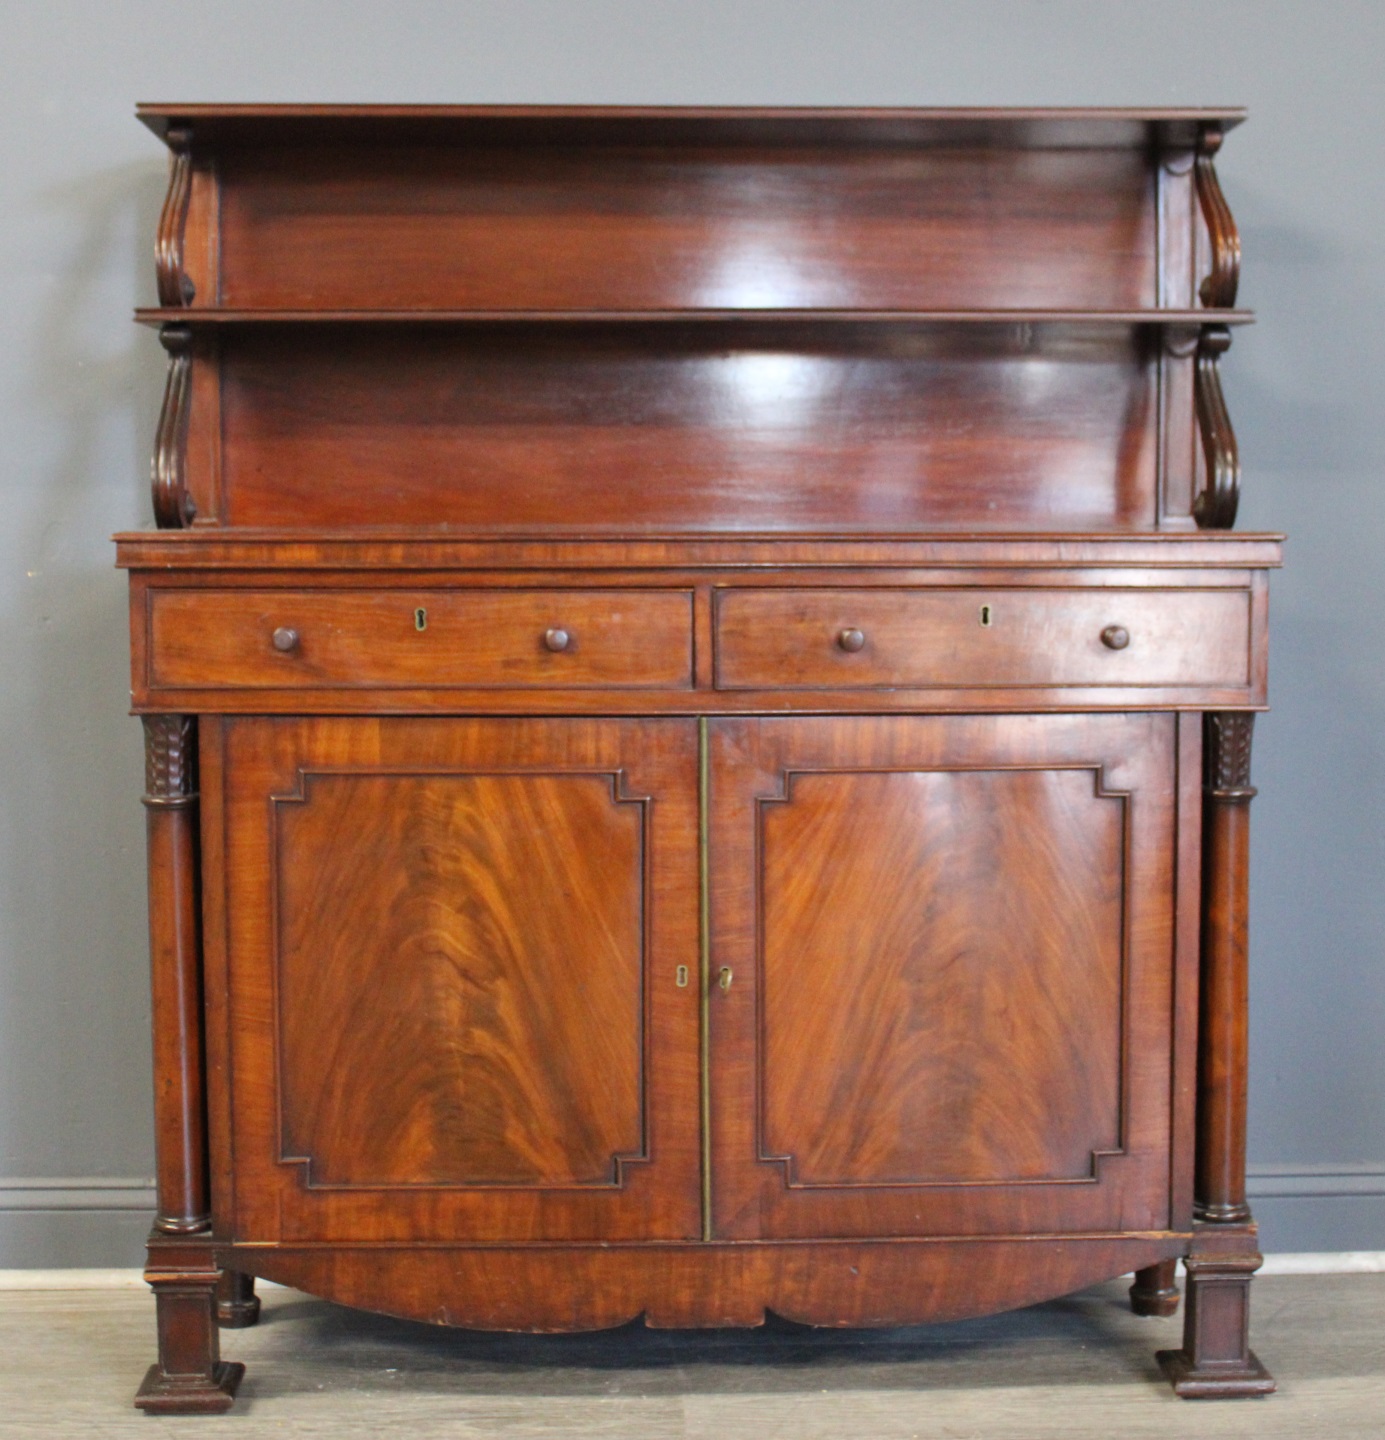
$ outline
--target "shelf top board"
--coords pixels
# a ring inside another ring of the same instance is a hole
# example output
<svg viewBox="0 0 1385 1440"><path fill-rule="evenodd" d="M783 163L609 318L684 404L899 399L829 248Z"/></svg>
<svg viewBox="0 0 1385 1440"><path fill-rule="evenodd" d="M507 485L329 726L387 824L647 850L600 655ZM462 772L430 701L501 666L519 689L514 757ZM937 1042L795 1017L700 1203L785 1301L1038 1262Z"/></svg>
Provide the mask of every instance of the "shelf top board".
<svg viewBox="0 0 1385 1440"><path fill-rule="evenodd" d="M380 309L248 309L212 306L139 308L134 312L137 323L154 326L196 323L221 325L329 323L342 324L570 325L630 326L767 322L776 325L813 323L893 326L996 325L1109 326L1156 325L1194 327L1210 325L1237 326L1254 322L1254 312L1242 309L1033 310L1029 309L918 310L706 308L644 310Z"/></svg>
<svg viewBox="0 0 1385 1440"><path fill-rule="evenodd" d="M190 126L201 140L252 144L267 141L458 143L500 145L647 144L651 145L972 146L1011 148L1142 148L1153 142L1167 147L1194 146L1204 126L1230 130L1246 117L1239 107L1067 108L927 108L323 105L150 103L137 106L137 117L163 139L171 129Z"/></svg>

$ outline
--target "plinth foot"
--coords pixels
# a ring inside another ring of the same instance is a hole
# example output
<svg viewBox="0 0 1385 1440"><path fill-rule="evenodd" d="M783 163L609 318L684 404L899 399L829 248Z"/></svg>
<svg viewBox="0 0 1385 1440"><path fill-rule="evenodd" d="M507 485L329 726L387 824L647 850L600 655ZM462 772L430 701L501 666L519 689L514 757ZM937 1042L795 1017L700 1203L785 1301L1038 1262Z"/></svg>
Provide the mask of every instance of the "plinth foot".
<svg viewBox="0 0 1385 1440"><path fill-rule="evenodd" d="M1244 1362L1207 1362L1198 1367L1181 1349L1156 1352L1158 1363L1178 1396L1187 1399L1247 1398L1271 1394L1277 1389L1276 1381L1258 1360L1253 1351L1247 1351Z"/></svg>
<svg viewBox="0 0 1385 1440"><path fill-rule="evenodd" d="M217 1362L209 1375L167 1375L158 1364L151 1366L135 1397L134 1404L149 1414L197 1414L224 1413L232 1407L236 1393L245 1372L245 1365L235 1362Z"/></svg>

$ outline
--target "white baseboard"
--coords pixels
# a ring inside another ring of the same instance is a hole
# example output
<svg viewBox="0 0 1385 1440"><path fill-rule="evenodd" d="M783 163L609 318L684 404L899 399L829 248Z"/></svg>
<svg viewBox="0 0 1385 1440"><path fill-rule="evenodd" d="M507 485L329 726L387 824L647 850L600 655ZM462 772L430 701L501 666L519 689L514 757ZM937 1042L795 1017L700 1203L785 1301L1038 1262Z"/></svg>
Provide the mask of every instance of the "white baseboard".
<svg viewBox="0 0 1385 1440"><path fill-rule="evenodd" d="M45 1291L111 1289L139 1289L143 1287L142 1271L138 1268L72 1269L0 1269L0 1291ZM1288 1253L1266 1255L1260 1275L1312 1275L1385 1273L1385 1251L1358 1251L1354 1252ZM261 1288L283 1288L272 1282L260 1280L256 1284Z"/></svg>
<svg viewBox="0 0 1385 1440"><path fill-rule="evenodd" d="M0 1212L49 1211L148 1211L152 1214L157 1200L152 1178L100 1177L55 1178L45 1177L8 1177L0 1180Z"/></svg>
<svg viewBox="0 0 1385 1440"><path fill-rule="evenodd" d="M1247 1197L1250 1201L1286 1198L1330 1198L1350 1196L1385 1197L1385 1169L1377 1164L1348 1165L1307 1165L1291 1167L1283 1166L1253 1165L1247 1167Z"/></svg>

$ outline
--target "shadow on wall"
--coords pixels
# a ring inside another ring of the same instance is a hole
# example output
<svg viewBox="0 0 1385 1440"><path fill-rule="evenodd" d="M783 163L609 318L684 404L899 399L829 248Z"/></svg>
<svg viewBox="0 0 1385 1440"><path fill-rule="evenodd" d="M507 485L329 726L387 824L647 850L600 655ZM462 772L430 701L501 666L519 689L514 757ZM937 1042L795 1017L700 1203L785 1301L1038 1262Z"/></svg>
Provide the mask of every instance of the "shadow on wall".
<svg viewBox="0 0 1385 1440"><path fill-rule="evenodd" d="M1385 1022L1385 893L1380 884L1382 795L1385 783L1385 674L1370 623L1379 607L1379 545L1385 529L1380 417L1370 412L1366 377L1385 371L1385 304L1366 244L1350 251L1327 227L1306 229L1275 213L1264 195L1253 192L1235 199L1249 263L1240 298L1259 312L1255 331L1241 333L1225 371L1229 403L1241 441L1244 481L1240 528L1287 530L1285 569L1272 580L1270 713L1257 725L1252 876L1252 969L1251 1162L1263 1170L1352 1164L1385 1173L1385 1053L1378 1044ZM1379 1245L1385 1178L1375 1202L1304 1199L1320 1213L1313 1248L1369 1248ZM1306 1247L1281 1229L1299 1228L1284 1205L1261 1205L1265 1249Z"/></svg>
<svg viewBox="0 0 1385 1440"><path fill-rule="evenodd" d="M13 660L5 742L11 765L4 816L6 965L0 1031L0 1175L146 1174L151 1170L147 955L145 934L139 726L129 719L125 585L113 568L112 529L149 523L147 451L162 385L161 351L130 324L129 306L153 289L150 246L165 185L164 163L151 160L96 173L39 194L40 225L73 246L53 256L32 336L19 338L28 362L29 452L6 456L26 494L14 517L25 532L10 539L17 562L0 641ZM55 1239L27 1264L80 1263Z"/></svg>

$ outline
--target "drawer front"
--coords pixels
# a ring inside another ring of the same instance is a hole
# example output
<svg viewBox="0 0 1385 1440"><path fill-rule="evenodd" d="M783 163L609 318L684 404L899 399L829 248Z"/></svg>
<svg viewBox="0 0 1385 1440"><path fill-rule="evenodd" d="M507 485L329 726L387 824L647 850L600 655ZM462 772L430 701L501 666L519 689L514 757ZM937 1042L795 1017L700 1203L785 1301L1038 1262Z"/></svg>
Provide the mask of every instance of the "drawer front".
<svg viewBox="0 0 1385 1440"><path fill-rule="evenodd" d="M682 591L475 590L154 590L149 595L149 672L152 687L241 688L369 687L569 688L573 687L686 688L692 681L692 594Z"/></svg>
<svg viewBox="0 0 1385 1440"><path fill-rule="evenodd" d="M1248 591L1125 590L1104 588L1050 590L728 589L718 595L716 630L716 683L720 689L1096 686L1244 686L1249 683L1251 606Z"/></svg>

